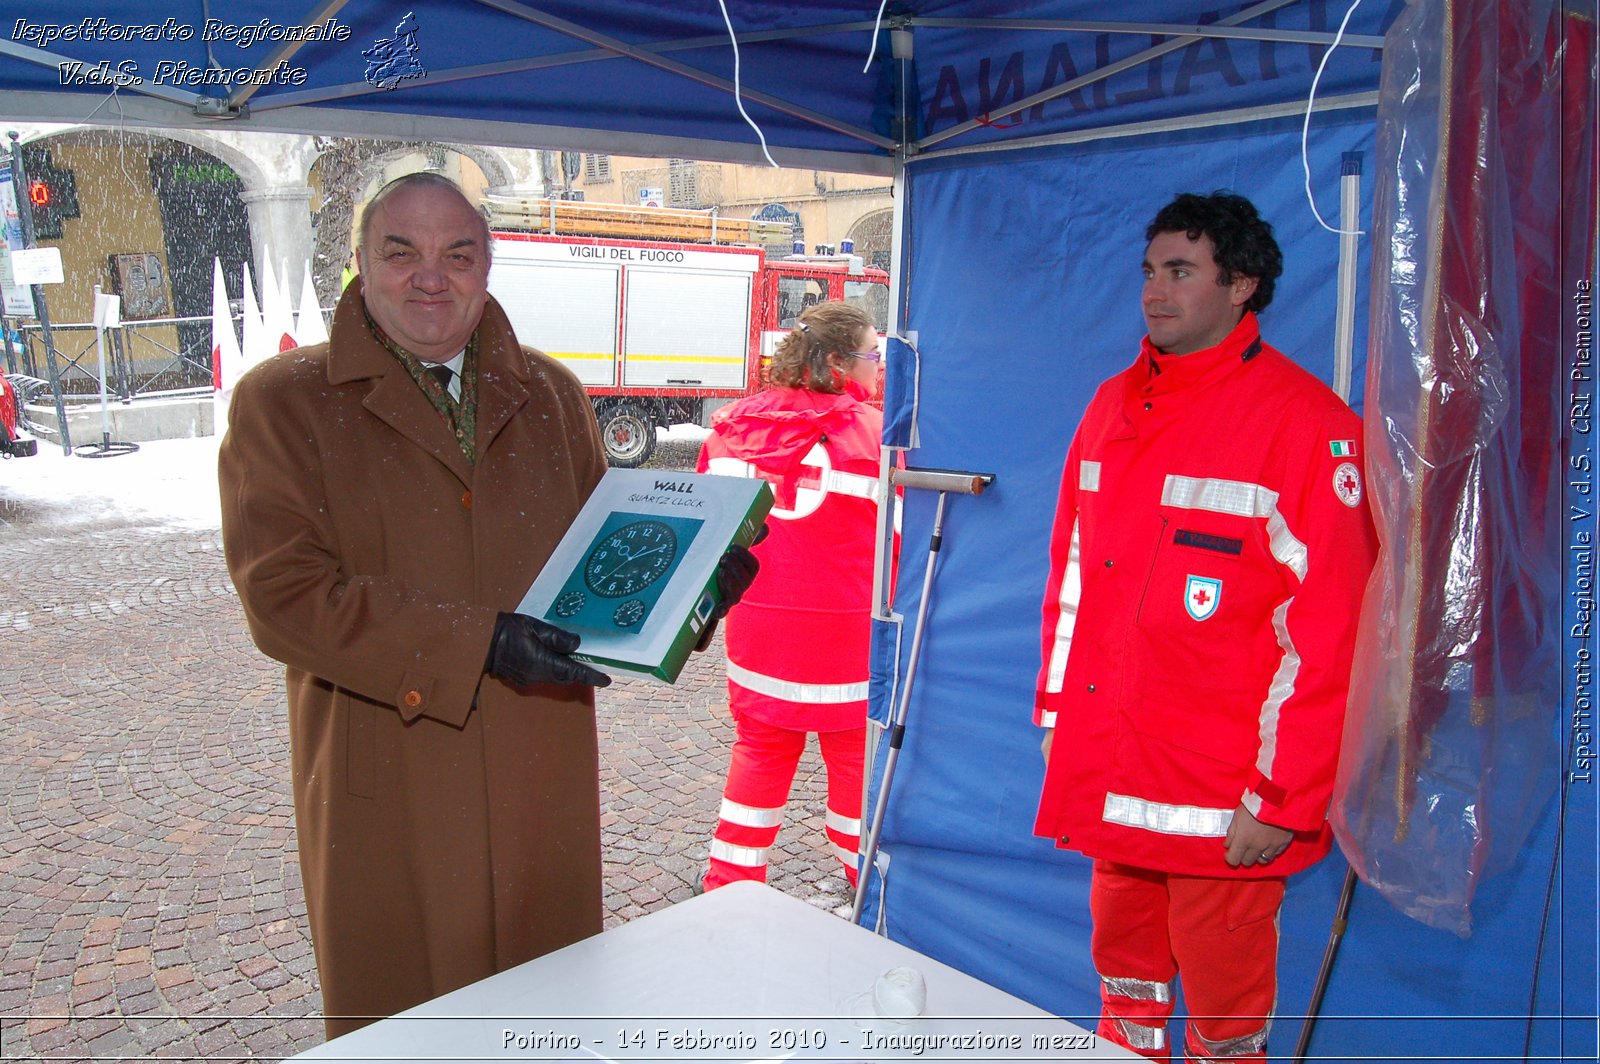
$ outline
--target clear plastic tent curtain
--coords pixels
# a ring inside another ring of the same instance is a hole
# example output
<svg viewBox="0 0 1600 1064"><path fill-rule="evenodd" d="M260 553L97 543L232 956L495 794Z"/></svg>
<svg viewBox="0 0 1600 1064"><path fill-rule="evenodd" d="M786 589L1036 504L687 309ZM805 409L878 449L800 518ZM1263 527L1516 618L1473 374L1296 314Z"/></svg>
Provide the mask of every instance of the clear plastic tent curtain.
<svg viewBox="0 0 1600 1064"><path fill-rule="evenodd" d="M1369 488L1383 546L1362 615L1349 719L1332 815L1339 842L1363 880L1403 912L1429 925L1470 935L1473 895L1483 879L1510 865L1563 780L1563 588L1569 523L1564 508L1572 292L1594 249L1594 21L1553 0L1414 0L1388 32L1378 118L1371 345L1368 362L1366 440Z"/></svg>

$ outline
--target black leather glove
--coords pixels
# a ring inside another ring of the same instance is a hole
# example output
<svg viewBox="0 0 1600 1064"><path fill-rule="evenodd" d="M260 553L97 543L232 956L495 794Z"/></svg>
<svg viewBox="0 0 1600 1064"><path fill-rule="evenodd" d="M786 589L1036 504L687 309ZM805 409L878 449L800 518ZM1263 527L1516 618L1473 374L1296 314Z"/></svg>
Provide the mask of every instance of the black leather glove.
<svg viewBox="0 0 1600 1064"><path fill-rule="evenodd" d="M760 567L759 561L747 547L733 545L718 560L715 578L720 603L712 614L695 647L695 652L703 652L710 646L718 624L739 601L754 581ZM764 524L751 544L761 542L766 536L769 528Z"/></svg>
<svg viewBox="0 0 1600 1064"><path fill-rule="evenodd" d="M603 688L611 683L610 677L568 656L581 644L578 635L529 616L510 612L502 612L498 615L484 671L515 686L542 684L582 684Z"/></svg>
<svg viewBox="0 0 1600 1064"><path fill-rule="evenodd" d="M718 561L715 578L720 601L712 619L716 622L722 620L753 583L761 566L754 553L744 546L734 545L728 548Z"/></svg>

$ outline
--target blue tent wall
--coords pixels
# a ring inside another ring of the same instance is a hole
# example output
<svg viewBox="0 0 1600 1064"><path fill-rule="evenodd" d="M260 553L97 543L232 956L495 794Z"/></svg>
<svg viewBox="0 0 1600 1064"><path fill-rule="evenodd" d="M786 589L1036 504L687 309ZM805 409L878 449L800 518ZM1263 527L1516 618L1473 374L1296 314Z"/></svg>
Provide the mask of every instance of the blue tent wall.
<svg viewBox="0 0 1600 1064"><path fill-rule="evenodd" d="M1087 862L1030 834L1043 766L1029 712L1039 653L1038 623L1053 502L1071 432L1096 383L1130 362L1143 330L1138 305L1144 224L1175 192L1229 187L1251 197L1274 224L1286 254L1286 272L1262 326L1268 340L1326 379L1331 378L1336 238L1318 227L1305 202L1298 121L1277 122L910 165L904 329L915 331L921 356L920 446L907 456L913 466L994 472L998 482L981 497L951 497L930 618L884 832L890 863L883 913L891 936L1060 1014L1088 1019L1098 1010L1097 982L1088 959ZM1322 1057L1522 1054L1556 827L1552 804L1521 868L1484 888L1476 908L1478 931L1466 942L1401 917L1370 891L1361 891L1324 1014L1385 1019L1324 1021L1312 1051ZM1283 916L1281 1016L1305 1012L1346 865L1336 856L1294 882ZM1317 116L1310 142L1319 209L1335 222L1340 153L1364 152L1362 223L1369 219L1373 176L1371 113ZM935 500L924 492L907 498L897 612L914 618ZM1496 1015L1508 1018L1452 1021L1447 1045L1436 1020L1401 1021L1395 1016ZM1292 1050L1299 1023L1285 1020L1274 1031L1273 1056ZM1566 983L1551 972L1540 985L1547 1012ZM1355 350L1365 351L1365 265ZM1055 756L1070 756L1070 736L1062 733Z"/></svg>

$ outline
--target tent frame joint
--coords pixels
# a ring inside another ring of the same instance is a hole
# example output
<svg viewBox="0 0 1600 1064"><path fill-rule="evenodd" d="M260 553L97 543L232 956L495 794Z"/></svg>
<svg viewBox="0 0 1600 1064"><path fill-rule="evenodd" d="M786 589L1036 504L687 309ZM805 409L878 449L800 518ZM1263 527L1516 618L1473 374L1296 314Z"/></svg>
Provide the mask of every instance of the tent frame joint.
<svg viewBox="0 0 1600 1064"><path fill-rule="evenodd" d="M213 120L232 120L249 118L249 104L233 106L227 98L200 96L195 100L192 112L198 118Z"/></svg>

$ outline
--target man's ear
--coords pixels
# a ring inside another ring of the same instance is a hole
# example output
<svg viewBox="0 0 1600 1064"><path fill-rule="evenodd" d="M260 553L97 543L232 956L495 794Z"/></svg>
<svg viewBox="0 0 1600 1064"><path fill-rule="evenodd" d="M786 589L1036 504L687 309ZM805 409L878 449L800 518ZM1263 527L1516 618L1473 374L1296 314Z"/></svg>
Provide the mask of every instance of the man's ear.
<svg viewBox="0 0 1600 1064"><path fill-rule="evenodd" d="M1230 286L1230 297L1232 305L1236 307L1241 307L1250 300L1259 286L1259 278L1236 275Z"/></svg>

